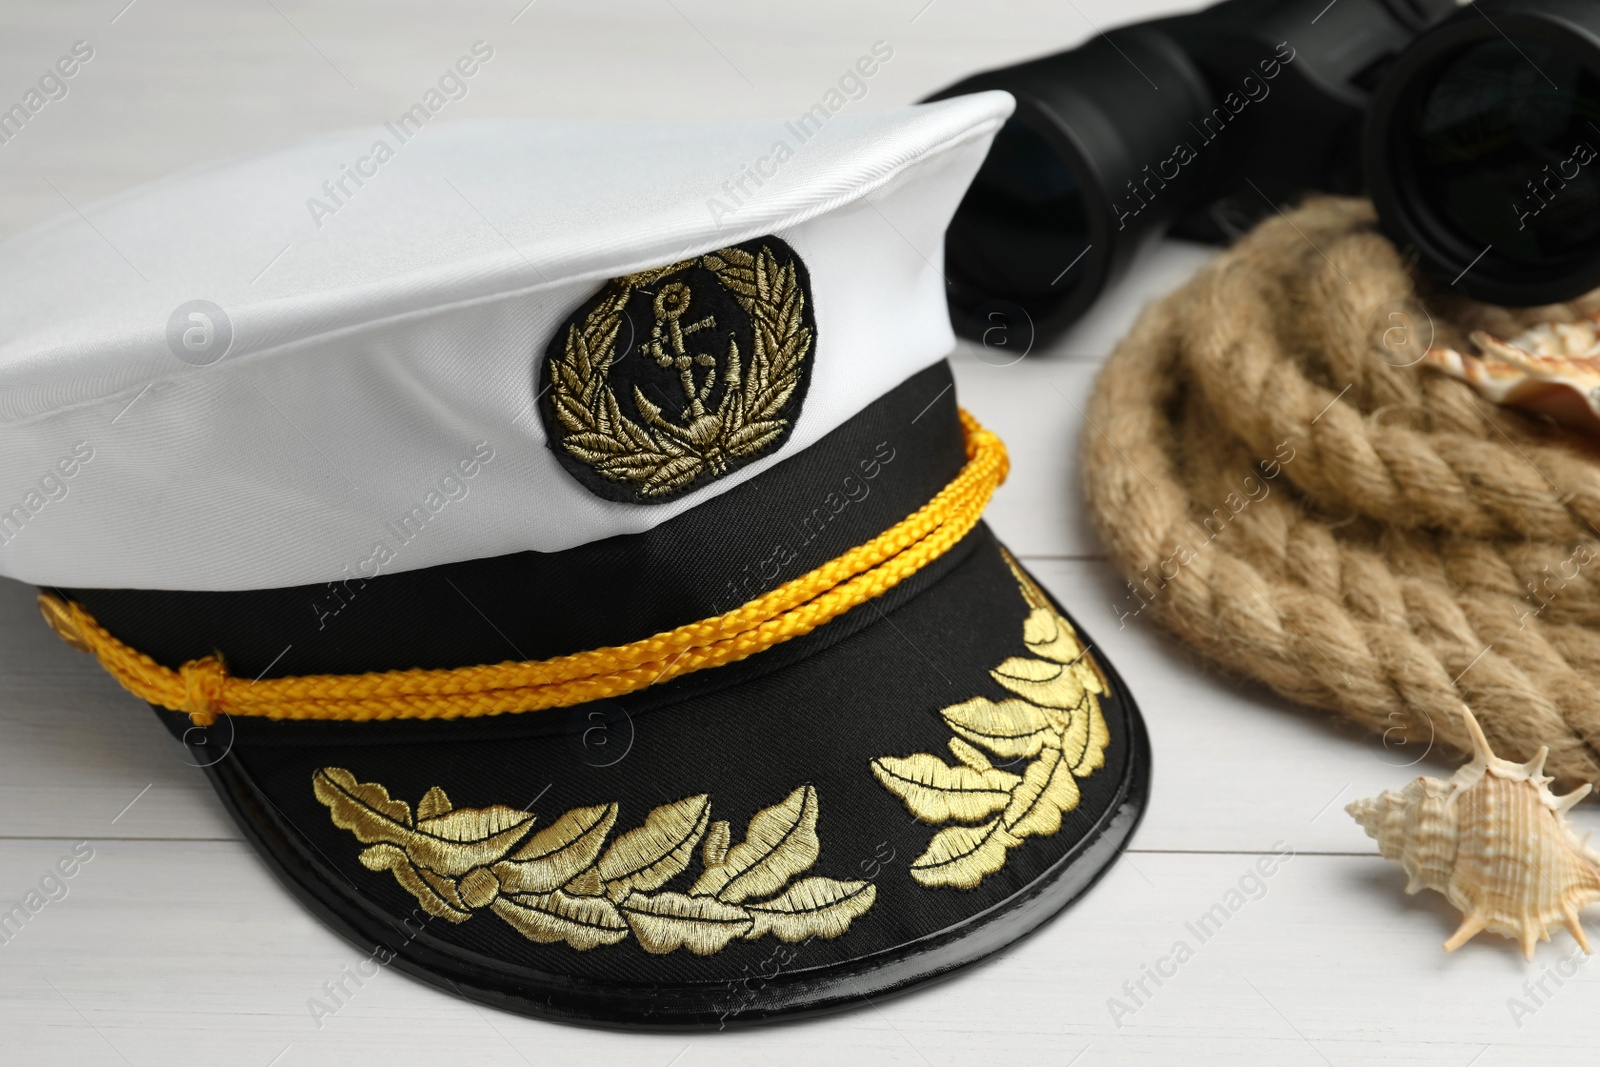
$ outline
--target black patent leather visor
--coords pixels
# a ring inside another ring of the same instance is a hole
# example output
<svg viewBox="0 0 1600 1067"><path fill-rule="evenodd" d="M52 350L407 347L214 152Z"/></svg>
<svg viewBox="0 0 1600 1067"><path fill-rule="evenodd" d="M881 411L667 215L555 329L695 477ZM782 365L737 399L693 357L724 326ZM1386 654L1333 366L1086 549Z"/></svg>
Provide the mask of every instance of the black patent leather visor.
<svg viewBox="0 0 1600 1067"><path fill-rule="evenodd" d="M902 583L803 636L743 659L609 700L530 713L446 721L288 722L222 717L199 736L184 715L159 713L194 749L228 808L263 857L307 907L377 960L464 996L522 1014L627 1027L720 1026L846 1007L941 975L1004 947L1048 919L1089 887L1126 844L1146 804L1150 758L1144 728L1126 686L1070 619L982 526ZM272 676L465 664L545 657L632 639L725 610L892 527L947 483L964 458L947 367L921 372L803 453L651 531L552 555L525 553L370 580L312 637L305 604L316 588L227 594L63 589L121 639L171 666L218 648L241 675L254 667ZM304 650L287 664L267 662L286 643Z"/></svg>

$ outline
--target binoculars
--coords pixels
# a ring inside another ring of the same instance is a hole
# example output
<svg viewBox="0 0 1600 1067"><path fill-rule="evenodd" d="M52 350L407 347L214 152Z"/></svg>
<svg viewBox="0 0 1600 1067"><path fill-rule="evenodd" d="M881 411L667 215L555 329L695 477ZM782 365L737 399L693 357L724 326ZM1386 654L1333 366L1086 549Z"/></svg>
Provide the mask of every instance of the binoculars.
<svg viewBox="0 0 1600 1067"><path fill-rule="evenodd" d="M948 228L945 254L953 321L960 333L976 338L1021 311L1037 339L1054 336L1079 317L1151 241L1164 234L1211 242L1227 241L1309 191L1371 195L1386 233L1441 285L1485 301L1522 306L1567 300L1600 285L1600 2L1585 0L1307 0L1228 0L1200 12L1116 28L1071 51L969 77L932 98L990 89L1007 89L1018 101Z"/></svg>

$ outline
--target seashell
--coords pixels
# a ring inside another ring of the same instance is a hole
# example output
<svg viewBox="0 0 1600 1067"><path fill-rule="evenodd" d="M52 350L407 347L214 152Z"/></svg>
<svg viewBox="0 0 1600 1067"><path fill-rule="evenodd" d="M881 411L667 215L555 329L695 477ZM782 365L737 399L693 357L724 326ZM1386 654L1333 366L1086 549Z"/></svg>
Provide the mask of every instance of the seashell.
<svg viewBox="0 0 1600 1067"><path fill-rule="evenodd" d="M1431 348L1424 354L1425 363L1473 386L1482 395L1497 404L1517 407L1548 416L1561 425L1600 439L1600 312L1575 323L1548 322L1535 326L1507 342L1478 329L1469 336L1482 355L1468 355L1446 347Z"/></svg>
<svg viewBox="0 0 1600 1067"><path fill-rule="evenodd" d="M1463 922L1442 947L1449 953L1483 930L1520 941L1525 956L1531 960L1538 940L1549 940L1549 927L1562 920L1586 953L1591 949L1576 912L1600 896L1600 858L1575 836L1565 814L1592 789L1588 783L1559 798L1548 790L1552 778L1541 774L1548 750L1544 747L1525 765L1495 757L1471 711L1462 709L1475 756L1448 781L1422 776L1400 790L1353 802L1345 808L1378 843L1382 857L1400 862L1408 875L1407 894L1426 888L1442 893L1463 915Z"/></svg>

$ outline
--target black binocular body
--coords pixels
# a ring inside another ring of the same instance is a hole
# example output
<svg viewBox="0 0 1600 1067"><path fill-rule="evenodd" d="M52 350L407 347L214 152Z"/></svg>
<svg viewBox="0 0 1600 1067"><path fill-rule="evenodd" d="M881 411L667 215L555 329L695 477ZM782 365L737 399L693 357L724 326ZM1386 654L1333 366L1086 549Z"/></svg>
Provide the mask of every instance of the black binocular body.
<svg viewBox="0 0 1600 1067"><path fill-rule="evenodd" d="M1569 299L1600 283L1600 0L1482 0L1466 7L1446 0L1228 0L1201 12L1112 29L1074 50L966 78L934 98L987 89L1007 89L1018 101L949 227L945 251L953 321L961 333L980 338L1000 318L1025 315L1034 335L1049 338L1077 319L1154 239L1166 233L1212 242L1233 239L1264 216L1312 191L1372 195L1387 232L1437 280L1475 298L1522 305Z"/></svg>

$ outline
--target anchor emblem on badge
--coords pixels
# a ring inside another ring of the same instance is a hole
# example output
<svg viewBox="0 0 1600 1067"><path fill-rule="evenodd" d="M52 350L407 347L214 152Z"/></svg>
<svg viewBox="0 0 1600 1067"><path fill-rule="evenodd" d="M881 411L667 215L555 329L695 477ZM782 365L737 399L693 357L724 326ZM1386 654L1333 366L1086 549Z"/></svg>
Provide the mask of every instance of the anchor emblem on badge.
<svg viewBox="0 0 1600 1067"><path fill-rule="evenodd" d="M682 281L674 281L660 287L652 302L654 320L650 339L641 343L641 349L662 368L676 367L688 405L683 415L689 437L701 445L712 444L721 428L721 419L707 413L705 403L717 381L717 359L706 353L690 354L685 340L689 335L704 329L713 329L717 326L715 315L707 315L688 325L681 324L692 303L692 289ZM739 363L736 338L730 337L727 366L735 369ZM697 388L693 369L696 365L709 370L703 381Z"/></svg>
<svg viewBox="0 0 1600 1067"><path fill-rule="evenodd" d="M615 278L573 312L551 340L536 395L556 459L589 490L608 499L632 503L663 502L776 451L790 433L807 389L816 329L805 267L791 247L770 236ZM634 337L632 323L652 322L647 336Z"/></svg>

